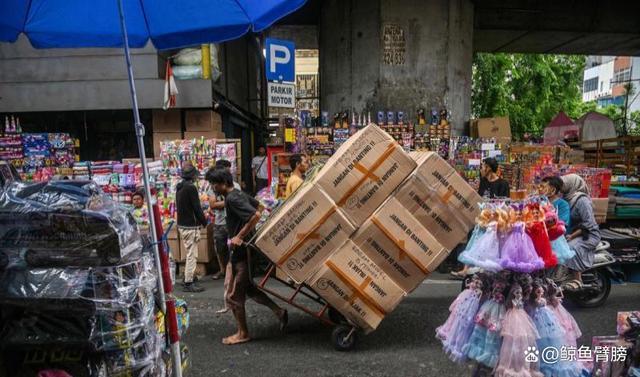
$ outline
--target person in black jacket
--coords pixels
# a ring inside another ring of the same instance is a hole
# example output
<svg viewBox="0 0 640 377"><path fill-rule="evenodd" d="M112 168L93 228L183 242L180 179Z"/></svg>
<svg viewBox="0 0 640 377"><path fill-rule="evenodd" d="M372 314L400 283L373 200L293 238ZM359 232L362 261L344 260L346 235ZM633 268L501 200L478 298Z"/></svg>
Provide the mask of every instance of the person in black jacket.
<svg viewBox="0 0 640 377"><path fill-rule="evenodd" d="M184 279L185 283L184 288L184 292L201 292L205 290L194 282L194 276L197 264L196 260L198 248L201 236L201 227L206 227L207 221L203 212L200 201L198 191L193 182L200 174L190 162L183 165L182 181L177 186L176 200L178 231L183 242L183 246L187 252Z"/></svg>

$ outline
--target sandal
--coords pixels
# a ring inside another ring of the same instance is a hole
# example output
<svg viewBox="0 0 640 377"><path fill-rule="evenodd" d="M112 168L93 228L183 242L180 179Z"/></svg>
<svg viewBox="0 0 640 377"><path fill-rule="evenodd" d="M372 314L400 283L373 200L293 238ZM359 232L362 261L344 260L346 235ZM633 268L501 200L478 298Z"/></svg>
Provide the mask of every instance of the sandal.
<svg viewBox="0 0 640 377"><path fill-rule="evenodd" d="M582 289L583 285L581 281L574 279L563 284L563 289L567 290L568 291L578 291Z"/></svg>

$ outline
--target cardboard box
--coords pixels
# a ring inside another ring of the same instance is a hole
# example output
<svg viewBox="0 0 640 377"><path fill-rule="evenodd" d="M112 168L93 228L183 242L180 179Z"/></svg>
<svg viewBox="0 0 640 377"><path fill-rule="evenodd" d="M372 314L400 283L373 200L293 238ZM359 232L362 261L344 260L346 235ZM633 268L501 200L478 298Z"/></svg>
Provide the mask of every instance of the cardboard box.
<svg viewBox="0 0 640 377"><path fill-rule="evenodd" d="M440 243L446 248L450 250L454 249L467 235L473 223L467 218L459 214L457 210L451 208L447 203L442 201L438 192L429 186L416 174L412 174L400 187L393 195L436 239Z"/></svg>
<svg viewBox="0 0 640 377"><path fill-rule="evenodd" d="M181 252L181 244L179 240L177 239L168 239L167 242L169 248L174 261L179 262L183 262L184 260L180 258L182 257Z"/></svg>
<svg viewBox="0 0 640 377"><path fill-rule="evenodd" d="M397 246L393 241L386 237L378 227L372 221L367 221L356 233L352 238L353 242L375 263L385 271L401 289L408 293L412 291L424 281L428 275L421 270L411 259L404 256L404 251Z"/></svg>
<svg viewBox="0 0 640 377"><path fill-rule="evenodd" d="M482 199L477 193L454 169L454 168L443 159L436 152L413 152L409 155L418 163L415 172L430 189L438 194L440 201L447 204L452 211L457 211L460 219L466 219L467 224L474 224L476 218L480 213L478 204Z"/></svg>
<svg viewBox="0 0 640 377"><path fill-rule="evenodd" d="M471 121L471 136L478 138L492 138L510 141L512 136L511 133L509 118L507 117L494 117L492 118L480 118Z"/></svg>
<svg viewBox="0 0 640 377"><path fill-rule="evenodd" d="M283 206L280 210L273 214L269 222L263 226L256 239L256 244L267 257L279 266L297 283L301 283L315 272L324 260L343 243L348 239L355 229L341 210L337 208L331 200L317 185L307 184L301 187Z"/></svg>
<svg viewBox="0 0 640 377"><path fill-rule="evenodd" d="M410 260L426 275L435 270L439 265L448 255L449 251L436 240L427 229L423 227L409 211L405 209L401 203L394 197L390 198L371 216L371 220L378 229L402 251L398 258L401 262L405 258Z"/></svg>
<svg viewBox="0 0 640 377"><path fill-rule="evenodd" d="M181 109L171 109L167 110L152 110L152 129L153 133L179 133L182 131L181 122Z"/></svg>
<svg viewBox="0 0 640 377"><path fill-rule="evenodd" d="M336 269L342 271L349 282L359 288L368 299L377 305L386 313L393 311L405 296L405 292L398 286L393 281L384 271L382 268L375 263L351 240L347 240L324 264L335 270Z"/></svg>
<svg viewBox="0 0 640 377"><path fill-rule="evenodd" d="M154 156L156 157L160 156L161 149L160 146L160 142L165 141L170 141L182 139L182 132L153 132L153 138Z"/></svg>
<svg viewBox="0 0 640 377"><path fill-rule="evenodd" d="M185 115L186 131L218 132L222 133L222 120L220 114L212 110L187 110Z"/></svg>
<svg viewBox="0 0 640 377"><path fill-rule="evenodd" d="M317 293L327 301L331 306L337 310L366 333L368 333L376 329L385 316L383 312L365 302L352 286L346 283L332 270L324 264L313 277L309 285Z"/></svg>
<svg viewBox="0 0 640 377"><path fill-rule="evenodd" d="M606 222L607 214L608 212L609 198L592 198L594 214L597 224L601 224Z"/></svg>
<svg viewBox="0 0 640 377"><path fill-rule="evenodd" d="M415 168L416 164L399 145L394 139L376 125L369 125L350 138L331 156L322 169L313 180L315 184L319 185L338 206L343 209L349 219L356 225L361 225Z"/></svg>
<svg viewBox="0 0 640 377"><path fill-rule="evenodd" d="M404 296L404 292L371 261L364 254L353 242L347 241L321 268L312 278L310 284L311 288L348 319L367 332L374 330L385 316L389 312L397 305Z"/></svg>

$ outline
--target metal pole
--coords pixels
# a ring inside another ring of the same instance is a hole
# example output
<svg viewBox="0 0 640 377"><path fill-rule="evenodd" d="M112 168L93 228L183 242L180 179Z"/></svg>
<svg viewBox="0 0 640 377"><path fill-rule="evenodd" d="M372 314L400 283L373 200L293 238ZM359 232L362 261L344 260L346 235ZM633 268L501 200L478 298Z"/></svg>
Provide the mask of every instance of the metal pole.
<svg viewBox="0 0 640 377"><path fill-rule="evenodd" d="M153 247L154 258L158 275L158 292L162 311L167 315L166 299L162 274L162 269L159 252L158 243L158 235L156 231L155 222L155 216L153 208L148 169L145 152L144 143L145 128L140 119L137 98L133 73L124 12L122 0L118 0L118 5L122 34L123 38L124 50L134 118L134 124L142 170L145 194L147 201L147 209L149 217L151 239ZM173 362L173 377L182 377L182 365L179 344L171 346L171 354ZM169 314L175 316L175 312Z"/></svg>

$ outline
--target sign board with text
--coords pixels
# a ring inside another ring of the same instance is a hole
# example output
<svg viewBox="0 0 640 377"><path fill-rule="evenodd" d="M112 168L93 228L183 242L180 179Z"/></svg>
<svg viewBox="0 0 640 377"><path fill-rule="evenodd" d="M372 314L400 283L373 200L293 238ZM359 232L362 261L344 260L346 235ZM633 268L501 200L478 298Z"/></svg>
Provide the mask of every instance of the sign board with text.
<svg viewBox="0 0 640 377"><path fill-rule="evenodd" d="M267 87L268 106L273 107L295 108L295 84L284 84L272 82L268 82Z"/></svg>

